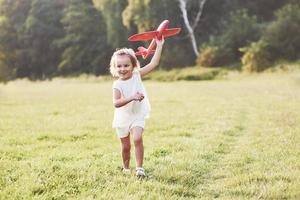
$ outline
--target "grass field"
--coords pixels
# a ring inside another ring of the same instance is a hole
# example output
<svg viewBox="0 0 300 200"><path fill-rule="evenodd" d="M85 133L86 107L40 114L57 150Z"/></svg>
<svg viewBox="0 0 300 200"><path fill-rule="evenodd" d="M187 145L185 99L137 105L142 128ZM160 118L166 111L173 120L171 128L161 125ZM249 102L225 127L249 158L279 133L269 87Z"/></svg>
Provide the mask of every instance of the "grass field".
<svg viewBox="0 0 300 200"><path fill-rule="evenodd" d="M120 143L111 127L113 112L111 90L111 82L83 81L59 79L49 82L14 81L0 87L0 199L147 199L300 199L300 72L291 73L271 73L231 78L224 80L189 82L145 82L152 106L151 118L147 122L144 138L145 152L145 167L148 177L140 182L134 175L128 176L121 174ZM130 164L134 170L134 158Z"/></svg>

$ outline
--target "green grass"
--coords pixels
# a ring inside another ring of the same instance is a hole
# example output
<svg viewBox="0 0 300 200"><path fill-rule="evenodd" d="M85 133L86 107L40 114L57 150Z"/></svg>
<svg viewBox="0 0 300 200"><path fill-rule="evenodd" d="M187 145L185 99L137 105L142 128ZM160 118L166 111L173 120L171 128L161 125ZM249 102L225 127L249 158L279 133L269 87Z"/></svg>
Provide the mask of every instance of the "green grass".
<svg viewBox="0 0 300 200"><path fill-rule="evenodd" d="M14 81L0 87L0 199L140 199L300 199L300 73L298 71L289 73L271 73L251 75L232 75L225 80L205 81L157 82L149 81L145 82L152 106L151 118L147 122L144 136L145 152L145 167L148 177L140 182L134 175L126 176L120 173L121 162L120 143L111 127L113 113L110 81L92 81L56 79L50 82L29 82L24 80ZM134 168L134 155L132 151L131 167Z"/></svg>

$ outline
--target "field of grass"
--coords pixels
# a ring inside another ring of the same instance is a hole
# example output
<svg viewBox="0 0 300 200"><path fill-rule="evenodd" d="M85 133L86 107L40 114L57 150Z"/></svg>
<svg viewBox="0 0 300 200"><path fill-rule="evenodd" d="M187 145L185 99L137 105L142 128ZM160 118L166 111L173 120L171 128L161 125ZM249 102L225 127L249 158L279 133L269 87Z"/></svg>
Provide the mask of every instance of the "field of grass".
<svg viewBox="0 0 300 200"><path fill-rule="evenodd" d="M121 164L120 143L111 127L113 113L110 81L82 81L59 79L49 82L31 82L19 80L0 86L0 199L167 199L300 199L300 73L272 73L230 78L226 80L203 81L159 82L145 81L152 106L151 116L147 123L144 135L145 155L145 167L148 177L139 181L133 174L129 176L123 175L120 171ZM134 158L130 165L134 169Z"/></svg>

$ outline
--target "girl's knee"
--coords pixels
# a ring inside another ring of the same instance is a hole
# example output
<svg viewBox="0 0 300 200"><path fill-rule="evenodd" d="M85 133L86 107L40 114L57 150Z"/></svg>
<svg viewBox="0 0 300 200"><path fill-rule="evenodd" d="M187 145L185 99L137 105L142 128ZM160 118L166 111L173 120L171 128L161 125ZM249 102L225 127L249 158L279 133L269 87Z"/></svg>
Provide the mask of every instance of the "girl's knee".
<svg viewBox="0 0 300 200"><path fill-rule="evenodd" d="M143 144L143 141L141 136L139 137L134 138L134 144L137 145Z"/></svg>
<svg viewBox="0 0 300 200"><path fill-rule="evenodd" d="M130 152L131 146L130 144L122 144L122 151L125 152Z"/></svg>

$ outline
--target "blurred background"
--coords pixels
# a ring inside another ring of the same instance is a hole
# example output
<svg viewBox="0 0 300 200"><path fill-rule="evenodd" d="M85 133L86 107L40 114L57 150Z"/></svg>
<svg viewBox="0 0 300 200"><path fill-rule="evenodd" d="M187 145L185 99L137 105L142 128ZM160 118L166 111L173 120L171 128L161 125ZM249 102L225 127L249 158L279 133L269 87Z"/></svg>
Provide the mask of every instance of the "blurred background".
<svg viewBox="0 0 300 200"><path fill-rule="evenodd" d="M257 72L262 71L280 61L297 62L300 57L300 0L294 0L155 0L17 0L0 0L0 81L7 81L19 78L28 78L32 80L41 80L50 79L57 76L71 76L83 74L99 75L108 74L108 68L110 57L116 48L127 47L136 48L141 45L148 45L148 43L130 43L127 39L130 35L144 31L155 30L160 23L166 19L170 20L169 27L182 27L181 33L175 37L168 38L165 47L161 62L160 69L170 70L176 68L184 68L188 66L219 67L236 67L242 71Z"/></svg>

